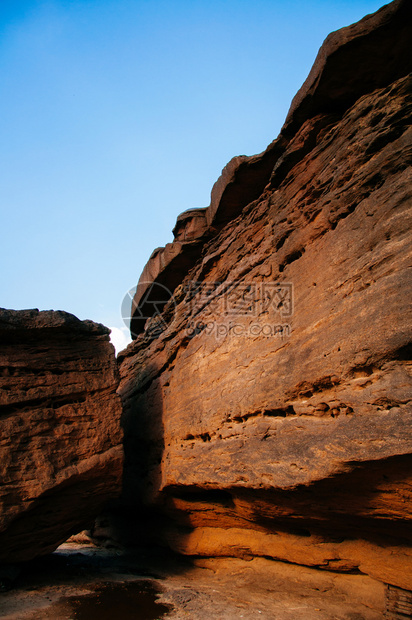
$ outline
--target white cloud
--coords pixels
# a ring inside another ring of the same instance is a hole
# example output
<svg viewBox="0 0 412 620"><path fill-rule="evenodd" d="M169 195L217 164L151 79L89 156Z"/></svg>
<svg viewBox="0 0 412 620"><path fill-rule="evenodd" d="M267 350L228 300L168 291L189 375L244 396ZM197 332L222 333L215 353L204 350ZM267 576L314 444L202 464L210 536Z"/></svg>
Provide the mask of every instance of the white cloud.
<svg viewBox="0 0 412 620"><path fill-rule="evenodd" d="M111 330L110 339L116 350L116 355L120 351L124 349L129 344L133 341L130 336L129 328L125 327L120 328L116 327L109 327Z"/></svg>

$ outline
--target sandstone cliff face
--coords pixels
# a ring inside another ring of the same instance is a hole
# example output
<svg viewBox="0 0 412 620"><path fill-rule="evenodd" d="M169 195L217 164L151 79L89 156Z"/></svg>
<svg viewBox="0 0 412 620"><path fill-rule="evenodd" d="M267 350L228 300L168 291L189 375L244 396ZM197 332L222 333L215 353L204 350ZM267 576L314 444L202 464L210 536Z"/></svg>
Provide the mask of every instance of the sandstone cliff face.
<svg viewBox="0 0 412 620"><path fill-rule="evenodd" d="M333 570L360 571L401 588L412 589L411 518L412 381L411 376L411 126L411 54L407 51L412 33L412 4L398 0L360 23L328 36L308 79L294 101L280 136L262 155L232 160L213 190L211 206L205 211L208 228L201 227L190 263L176 275L166 262L151 279L169 287L174 296L164 306L158 331L150 331L150 319L135 332L136 340L119 356L125 437L125 503L160 508L167 517L161 533L173 548L192 555L260 555Z"/></svg>
<svg viewBox="0 0 412 620"><path fill-rule="evenodd" d="M123 459L122 434L120 427L121 404L116 392L118 377L113 348L109 341L109 329L90 321L81 321L66 312L13 311L0 309L0 562L15 562L30 559L53 550L71 535L90 524L107 500L119 494Z"/></svg>
<svg viewBox="0 0 412 620"><path fill-rule="evenodd" d="M367 16L358 23L330 34L323 44L307 79L293 100L287 118L278 138L271 143L263 153L250 157L237 155L226 165L212 189L210 206L205 209L190 209L179 216L174 230L175 241L154 251L141 275L131 309L131 334L134 338L145 330L146 319L163 308L173 292L201 256L204 244L217 234L223 226L241 213L243 208L261 195L269 181L276 165L278 176L283 175L314 146L314 141L322 126L339 117L363 95L388 84L412 71L412 63L410 51L411 7L407 0L396 0L374 14ZM302 132L302 125L306 126L306 131Z"/></svg>

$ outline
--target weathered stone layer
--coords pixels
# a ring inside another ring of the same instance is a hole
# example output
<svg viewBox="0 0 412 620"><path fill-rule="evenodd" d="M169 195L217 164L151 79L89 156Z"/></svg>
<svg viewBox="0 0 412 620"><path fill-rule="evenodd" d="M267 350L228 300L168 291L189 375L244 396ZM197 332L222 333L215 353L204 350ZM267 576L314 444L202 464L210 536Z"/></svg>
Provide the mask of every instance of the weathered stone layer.
<svg viewBox="0 0 412 620"><path fill-rule="evenodd" d="M274 167L283 175L314 146L314 140L322 126L339 117L362 96L388 84L412 71L412 57L410 53L412 6L409 0L396 0L356 23L330 34L323 43L308 77L294 98L279 136L262 153L249 157L243 155L232 158L212 188L210 205L205 209L191 209L178 216L174 231L174 242L156 250L150 258L140 278L132 304L130 324L132 339L144 331L147 320L160 310L200 257L203 246L221 230L223 226L239 215L244 207L261 195L271 176ZM302 135L302 125L307 128Z"/></svg>
<svg viewBox="0 0 412 620"><path fill-rule="evenodd" d="M0 562L14 562L30 559L53 550L70 536L90 524L108 500L120 493L123 458L122 437L120 426L121 404L116 392L118 376L113 347L109 341L109 329L90 321L81 321L66 312L13 311L0 309Z"/></svg>

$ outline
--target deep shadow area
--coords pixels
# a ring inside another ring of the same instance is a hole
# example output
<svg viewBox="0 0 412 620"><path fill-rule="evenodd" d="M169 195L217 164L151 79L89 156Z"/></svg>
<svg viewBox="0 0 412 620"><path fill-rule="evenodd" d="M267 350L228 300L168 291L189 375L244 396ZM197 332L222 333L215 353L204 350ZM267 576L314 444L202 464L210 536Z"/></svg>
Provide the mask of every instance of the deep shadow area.
<svg viewBox="0 0 412 620"><path fill-rule="evenodd" d="M308 537L312 535L321 536L325 541L334 542L360 539L381 545L412 545L409 510L406 500L410 492L410 472L412 468L412 457L408 455L398 455L377 461L351 463L352 469L324 480L317 481L308 486L299 485L292 489L251 489L236 487L217 490L203 489L199 487L169 487L164 490L164 502L161 508L177 526L189 528L211 526L238 527L250 529L265 529L267 533L283 532ZM215 516L215 523L210 516L212 512ZM390 509L386 504L390 500Z"/></svg>
<svg viewBox="0 0 412 620"><path fill-rule="evenodd" d="M144 581L114 582L104 582L95 587L93 593L77 596L64 597L56 606L62 613L63 618L65 611L69 612L71 620L111 620L115 618L122 620L157 620L170 611L171 607L157 602L156 598L160 591L153 582Z"/></svg>
<svg viewBox="0 0 412 620"><path fill-rule="evenodd" d="M145 547L155 545L161 540L155 533L163 528L164 516L157 506L156 497L161 478L161 466L164 449L163 398L160 379L161 369L150 363L145 366L143 379L138 388L134 387L123 392L119 391L123 407L121 422L123 433L124 462L121 494L119 498L111 502L101 519L103 527L96 523L92 533L93 538L101 542L108 540L114 541L124 547ZM155 532L154 541L151 535Z"/></svg>
<svg viewBox="0 0 412 620"><path fill-rule="evenodd" d="M17 565L0 566L0 615L14 612L18 618L27 612L29 620L47 619L98 620L117 618L121 620L154 620L162 618L173 609L172 605L162 603L157 600L164 590L163 581L167 572L184 572L191 565L165 550L160 549L125 551L119 549L97 547L91 544L68 543L61 546L54 553Z"/></svg>

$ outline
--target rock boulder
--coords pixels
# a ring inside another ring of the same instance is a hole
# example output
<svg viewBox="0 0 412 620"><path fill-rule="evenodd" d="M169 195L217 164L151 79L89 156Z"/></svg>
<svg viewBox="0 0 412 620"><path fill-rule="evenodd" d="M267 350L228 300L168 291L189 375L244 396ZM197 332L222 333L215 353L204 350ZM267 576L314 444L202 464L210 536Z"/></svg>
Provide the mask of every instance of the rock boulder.
<svg viewBox="0 0 412 620"><path fill-rule="evenodd" d="M52 551L62 542L91 523L107 501L120 493L123 460L122 435L120 426L121 404L116 392L118 377L114 350L109 340L109 329L90 321L81 321L72 315L64 312L30 310L18 311L0 309L0 563L20 562Z"/></svg>

